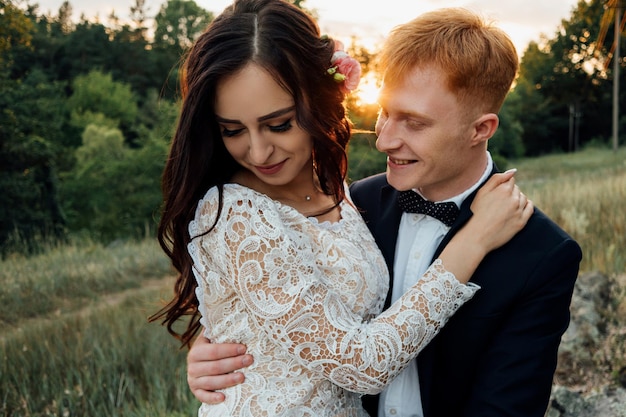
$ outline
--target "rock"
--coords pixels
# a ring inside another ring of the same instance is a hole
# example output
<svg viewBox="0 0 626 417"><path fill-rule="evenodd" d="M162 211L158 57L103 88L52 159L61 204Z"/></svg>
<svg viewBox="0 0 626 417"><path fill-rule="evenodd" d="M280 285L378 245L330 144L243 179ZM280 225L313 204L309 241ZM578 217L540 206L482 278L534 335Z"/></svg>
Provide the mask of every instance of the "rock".
<svg viewBox="0 0 626 417"><path fill-rule="evenodd" d="M600 343L605 330L602 319L601 313L610 300L610 282L608 277L597 272L582 274L577 280L570 307L571 317L570 325L562 338L559 353L569 353L574 359L578 357L586 359L590 356L589 347L596 346Z"/></svg>
<svg viewBox="0 0 626 417"><path fill-rule="evenodd" d="M576 390L561 386L554 386L549 407L545 417L626 417L626 389L620 388L602 388L601 391L584 394Z"/></svg>
<svg viewBox="0 0 626 417"><path fill-rule="evenodd" d="M579 276L574 291L570 308L571 316L570 324L562 339L559 351L559 360L549 406L545 417L626 417L626 366L615 373L606 362L607 353L619 354L623 350L607 349L607 340L620 341L623 331L607 325L607 308L616 301L626 303L624 300L611 300L615 293L612 289L611 280L605 275L598 272L591 272ZM618 279L614 284L620 289L622 284ZM599 369L599 363L603 363L605 368ZM617 303L619 316L621 305ZM612 379L610 373L614 372Z"/></svg>

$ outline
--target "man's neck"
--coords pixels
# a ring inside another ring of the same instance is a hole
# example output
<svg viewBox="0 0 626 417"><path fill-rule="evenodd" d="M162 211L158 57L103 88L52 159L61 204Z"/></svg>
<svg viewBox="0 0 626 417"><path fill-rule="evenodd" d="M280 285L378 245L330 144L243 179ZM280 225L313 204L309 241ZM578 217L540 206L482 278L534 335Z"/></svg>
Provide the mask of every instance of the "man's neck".
<svg viewBox="0 0 626 417"><path fill-rule="evenodd" d="M450 188L444 192L437 192L441 190L432 190L427 194L423 193L422 190L417 190L423 197L430 201L436 202L454 200L458 205L469 194L478 187L481 183L487 179L492 169L493 163L491 156L486 150L481 162L482 163L477 163L472 167L468 168L464 173L461 179L463 179L455 186ZM457 201L460 196L462 197L460 202Z"/></svg>

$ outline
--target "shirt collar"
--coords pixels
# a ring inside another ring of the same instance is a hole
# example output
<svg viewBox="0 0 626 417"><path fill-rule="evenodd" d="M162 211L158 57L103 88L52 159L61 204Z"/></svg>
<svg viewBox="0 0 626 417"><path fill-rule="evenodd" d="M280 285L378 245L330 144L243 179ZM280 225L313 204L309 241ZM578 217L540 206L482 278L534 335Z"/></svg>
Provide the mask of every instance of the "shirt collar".
<svg viewBox="0 0 626 417"><path fill-rule="evenodd" d="M454 202L460 208L463 202L463 201L483 183L487 180L492 169L493 161L489 151L486 151L487 159L487 163L484 171L480 178L475 182L472 186L461 193L448 199L438 201L435 203L444 202ZM412 190L424 197L416 188Z"/></svg>

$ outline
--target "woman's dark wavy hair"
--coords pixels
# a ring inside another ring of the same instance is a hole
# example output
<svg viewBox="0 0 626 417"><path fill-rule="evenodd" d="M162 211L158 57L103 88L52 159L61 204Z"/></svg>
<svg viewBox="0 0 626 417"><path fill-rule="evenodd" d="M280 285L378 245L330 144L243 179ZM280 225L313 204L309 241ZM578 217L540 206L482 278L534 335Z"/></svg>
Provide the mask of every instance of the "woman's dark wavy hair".
<svg viewBox="0 0 626 417"><path fill-rule="evenodd" d="M183 65L181 78L182 108L162 180L164 206L158 230L158 240L179 274L175 286L175 296L165 307L151 317L151 321L162 320L169 332L188 346L200 327L198 307L195 291L197 284L192 271L192 261L187 251L189 240L188 225L194 216L197 204L210 187L219 186L221 209L222 187L240 167L227 151L223 143L214 108L218 83L252 62L266 69L282 87L293 96L296 108L296 121L313 139L313 152L314 164L323 192L334 197L337 203L344 198L344 184L347 168L346 149L352 129L343 104L344 96L336 82L327 73L334 50L334 40L320 35L316 22L301 9L283 0L237 0L219 15L193 45ZM183 333L178 333L174 328L175 321L186 315L191 316Z"/></svg>

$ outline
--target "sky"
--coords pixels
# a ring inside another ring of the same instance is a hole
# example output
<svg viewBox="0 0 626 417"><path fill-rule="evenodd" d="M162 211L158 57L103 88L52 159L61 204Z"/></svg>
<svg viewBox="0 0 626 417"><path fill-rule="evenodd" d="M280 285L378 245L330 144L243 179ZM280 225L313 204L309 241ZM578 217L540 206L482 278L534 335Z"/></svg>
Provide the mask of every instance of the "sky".
<svg viewBox="0 0 626 417"><path fill-rule="evenodd" d="M306 0L305 7L317 10L319 17L318 22L322 32L334 37L348 39L354 35L364 45L375 49L382 38L392 27L407 21L423 12L443 7L464 7L477 12L503 29L510 35L520 56L530 41L539 41L542 33L552 37L562 19L568 19L578 0L409 0L381 0L374 2L359 0ZM135 0L112 0L104 1L82 0L69 0L76 18L82 14L89 18L99 16L104 23L113 9L121 20L128 18L130 8ZM195 0L199 6L217 15L229 4L232 0ZM63 0L33 0L32 3L39 3L40 12L56 14ZM146 0L148 15L154 16L165 0Z"/></svg>

